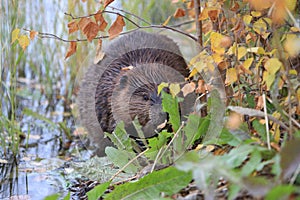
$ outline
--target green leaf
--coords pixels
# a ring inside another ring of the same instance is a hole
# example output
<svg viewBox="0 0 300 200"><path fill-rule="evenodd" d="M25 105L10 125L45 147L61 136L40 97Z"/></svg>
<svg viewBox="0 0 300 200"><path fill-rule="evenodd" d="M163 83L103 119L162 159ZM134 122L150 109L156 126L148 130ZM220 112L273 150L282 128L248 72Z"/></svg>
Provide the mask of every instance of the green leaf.
<svg viewBox="0 0 300 200"><path fill-rule="evenodd" d="M163 91L162 92L162 101L163 111L168 113L169 114L170 122L172 126L174 132L175 132L179 129L180 125L180 120L179 109L177 97L173 98L170 94L168 94Z"/></svg>
<svg viewBox="0 0 300 200"><path fill-rule="evenodd" d="M191 173L184 172L179 170L174 167L169 167L162 170L153 172L142 178L138 181L134 182L129 182L122 185L116 186L112 192L105 196L105 200L124 199L136 200L145 199L156 199L160 198L162 193L169 196L177 192L181 189L187 186L192 179Z"/></svg>
<svg viewBox="0 0 300 200"><path fill-rule="evenodd" d="M135 157L135 153L133 152L129 152L125 150L115 149L117 148L111 147L106 147L105 152L111 162L114 162L112 163L120 168L124 167L127 163ZM139 167L140 167L139 163L136 161L134 161L134 162L128 165L124 170L125 172L130 173L135 173L137 172Z"/></svg>
<svg viewBox="0 0 300 200"><path fill-rule="evenodd" d="M266 200L283 199L289 199L289 196L293 193L300 190L294 186L290 185L280 185L273 188L270 191L266 196L265 198Z"/></svg>
<svg viewBox="0 0 300 200"><path fill-rule="evenodd" d="M118 123L113 133L106 133L106 134L118 149L125 149L129 151L132 151L132 147L130 139L124 127L124 122L119 122L121 123Z"/></svg>
<svg viewBox="0 0 300 200"><path fill-rule="evenodd" d="M261 163L262 159L261 154L257 149L254 149L251 154L249 161L244 165L241 172L242 176L247 176L251 174L257 167Z"/></svg>
<svg viewBox="0 0 300 200"><path fill-rule="evenodd" d="M104 183L103 183L94 187L91 191L87 192L88 199L90 200L99 199L104 193L109 186L111 182L106 182Z"/></svg>
<svg viewBox="0 0 300 200"><path fill-rule="evenodd" d="M58 194L54 194L49 196L48 196L43 199L45 200L56 200L61 196Z"/></svg>
<svg viewBox="0 0 300 200"><path fill-rule="evenodd" d="M250 145L243 145L241 146L236 148L230 151L229 154L224 155L225 161L231 168L234 168L239 166L247 159L249 154L252 152L255 147L254 147Z"/></svg>
<svg viewBox="0 0 300 200"><path fill-rule="evenodd" d="M261 137L264 142L268 141L267 140L266 133L266 129L265 125L262 124L256 119L252 122L253 126L253 127Z"/></svg>

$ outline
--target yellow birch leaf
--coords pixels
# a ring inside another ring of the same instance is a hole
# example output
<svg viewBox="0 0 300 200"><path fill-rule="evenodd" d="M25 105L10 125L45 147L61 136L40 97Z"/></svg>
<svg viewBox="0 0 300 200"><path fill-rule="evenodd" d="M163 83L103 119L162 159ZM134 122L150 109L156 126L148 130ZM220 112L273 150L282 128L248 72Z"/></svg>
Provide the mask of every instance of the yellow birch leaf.
<svg viewBox="0 0 300 200"><path fill-rule="evenodd" d="M170 92L174 98L180 91L180 87L178 83L171 83L169 88L170 90Z"/></svg>
<svg viewBox="0 0 300 200"><path fill-rule="evenodd" d="M269 73L273 75L275 75L278 70L279 70L282 65L282 64L279 60L278 58L272 58L270 59L265 63L264 67L268 72ZM274 77L275 79L275 76Z"/></svg>
<svg viewBox="0 0 300 200"><path fill-rule="evenodd" d="M260 17L262 13L258 11L252 11L251 14L253 17Z"/></svg>
<svg viewBox="0 0 300 200"><path fill-rule="evenodd" d="M198 72L196 68L192 69L192 71L190 73L188 78L190 78L196 75Z"/></svg>
<svg viewBox="0 0 300 200"><path fill-rule="evenodd" d="M252 48L248 48L247 51L251 53L254 53L262 55L265 54L265 50L261 47L250 47Z"/></svg>
<svg viewBox="0 0 300 200"><path fill-rule="evenodd" d="M12 39L11 44L13 44L19 37L20 31L21 30L17 28L13 30L12 33Z"/></svg>
<svg viewBox="0 0 300 200"><path fill-rule="evenodd" d="M256 33L260 34L264 33L267 29L267 26L265 22L261 19L260 19L253 24L253 29Z"/></svg>
<svg viewBox="0 0 300 200"><path fill-rule="evenodd" d="M270 89L275 79L275 74L272 74L267 71L264 71L263 76L263 82L266 83L267 89L267 90L271 90Z"/></svg>
<svg viewBox="0 0 300 200"><path fill-rule="evenodd" d="M299 38L294 34L290 34L288 35L287 36L286 41L284 43L284 47L288 54L293 57L294 56L298 55L300 52L300 38Z"/></svg>
<svg viewBox="0 0 300 200"><path fill-rule="evenodd" d="M232 84L237 81L237 73L235 68L232 68L228 69L226 73L226 77L225 84L227 85Z"/></svg>
<svg viewBox="0 0 300 200"><path fill-rule="evenodd" d="M163 88L168 87L169 84L165 82L163 82L159 84L158 87L158 94L160 94Z"/></svg>
<svg viewBox="0 0 300 200"><path fill-rule="evenodd" d="M245 61L243 64L244 68L246 68L248 71L254 59L253 58L249 58L246 60Z"/></svg>
<svg viewBox="0 0 300 200"><path fill-rule="evenodd" d="M291 11L293 11L294 10L296 6L297 0L285 0L285 4L287 8Z"/></svg>
<svg viewBox="0 0 300 200"><path fill-rule="evenodd" d="M222 38L225 37L222 34L214 32L212 32L210 36L211 43L211 47L212 51L217 52L215 53L223 55L225 52L225 48L221 47Z"/></svg>
<svg viewBox="0 0 300 200"><path fill-rule="evenodd" d="M238 60L239 60L247 54L247 49L244 47L239 47L238 50Z"/></svg>
<svg viewBox="0 0 300 200"><path fill-rule="evenodd" d="M21 35L18 39L18 41L23 50L25 50L28 45L29 45L30 41L29 37L26 35Z"/></svg>
<svg viewBox="0 0 300 200"><path fill-rule="evenodd" d="M224 56L223 56L219 54L213 54L212 56L216 64L217 63L218 64L224 60Z"/></svg>
<svg viewBox="0 0 300 200"><path fill-rule="evenodd" d="M250 15L244 15L243 18L244 23L249 26L251 22L253 17Z"/></svg>

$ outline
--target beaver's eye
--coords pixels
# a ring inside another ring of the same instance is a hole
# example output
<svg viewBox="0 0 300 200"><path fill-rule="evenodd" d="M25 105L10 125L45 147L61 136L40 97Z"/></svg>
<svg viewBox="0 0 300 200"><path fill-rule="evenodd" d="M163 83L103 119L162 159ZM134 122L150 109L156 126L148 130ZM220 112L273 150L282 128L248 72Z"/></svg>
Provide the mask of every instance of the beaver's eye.
<svg viewBox="0 0 300 200"><path fill-rule="evenodd" d="M143 99L146 101L150 100L149 99L148 95L143 95Z"/></svg>

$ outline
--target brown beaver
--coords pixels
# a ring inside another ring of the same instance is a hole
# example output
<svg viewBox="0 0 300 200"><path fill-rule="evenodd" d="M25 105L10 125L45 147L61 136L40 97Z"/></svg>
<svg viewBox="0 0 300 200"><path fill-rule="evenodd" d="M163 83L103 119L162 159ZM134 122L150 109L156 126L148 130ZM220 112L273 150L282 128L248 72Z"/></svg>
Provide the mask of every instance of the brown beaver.
<svg viewBox="0 0 300 200"><path fill-rule="evenodd" d="M182 56L178 47L174 41L165 36L141 31L136 31L129 34L125 35L114 41L104 50L105 56L100 62L90 67L84 77L80 89L78 100L81 124L91 133L95 136L101 132L103 138L103 131L112 133L118 121L124 121L126 127L130 127L130 123L136 118L142 126L146 138L154 135L154 129L165 120L166 115L162 110L160 97L157 93L157 86L162 82L183 82L185 77L189 74L186 63ZM137 136L134 132L128 131L131 136ZM107 145L107 140L103 146ZM104 139L100 138L100 142ZM96 124L95 115L97 120Z"/></svg>

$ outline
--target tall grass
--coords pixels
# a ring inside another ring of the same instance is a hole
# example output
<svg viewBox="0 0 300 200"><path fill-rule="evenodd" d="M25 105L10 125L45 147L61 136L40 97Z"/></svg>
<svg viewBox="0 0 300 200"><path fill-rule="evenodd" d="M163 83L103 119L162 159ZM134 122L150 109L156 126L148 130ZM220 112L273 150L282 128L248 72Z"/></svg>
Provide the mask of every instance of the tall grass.
<svg viewBox="0 0 300 200"><path fill-rule="evenodd" d="M19 1L15 0L16 1L1 1L1 5L0 9L1 17L1 46L0 71L0 131L1 149L0 154L6 155L9 153L17 154L19 148L20 134L21 133L20 128L16 120L16 108L17 104L16 100L17 80L17 66L21 61L24 55L22 51L19 47L15 45L11 45L11 32L16 26L17 23L22 23L22 21L18 20L17 13L18 13Z"/></svg>

